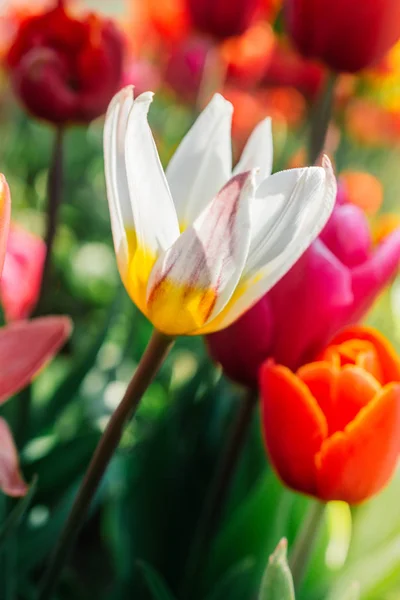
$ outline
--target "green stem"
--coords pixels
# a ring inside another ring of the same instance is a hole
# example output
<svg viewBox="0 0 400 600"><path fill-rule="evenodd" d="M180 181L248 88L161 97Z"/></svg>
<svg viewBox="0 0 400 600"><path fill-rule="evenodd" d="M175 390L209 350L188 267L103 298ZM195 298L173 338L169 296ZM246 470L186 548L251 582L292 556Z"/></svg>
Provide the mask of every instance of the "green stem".
<svg viewBox="0 0 400 600"><path fill-rule="evenodd" d="M332 114L335 85L336 87L337 75L334 73L328 73L326 81L319 97L313 109L311 117L311 127L308 148L308 162L312 165L316 163L320 155L324 149L327 133Z"/></svg>
<svg viewBox="0 0 400 600"><path fill-rule="evenodd" d="M322 523L325 509L325 504L315 501L311 504L309 511L292 547L290 555L289 564L292 574L295 587L298 590L306 573L308 565L320 527Z"/></svg>
<svg viewBox="0 0 400 600"><path fill-rule="evenodd" d="M37 316L43 313L43 303L45 302L48 291L52 262L53 248L58 226L59 218L59 213L62 201L63 181L63 149L64 131L61 127L57 127L55 134L51 161L49 169L47 189L47 216L45 240L46 248L46 254L40 291L37 305L34 314Z"/></svg>
<svg viewBox="0 0 400 600"><path fill-rule="evenodd" d="M78 493L68 519L61 534L43 580L39 600L49 600L57 584L60 575L75 539L84 521L90 505L105 472L122 436L123 431L126 424L136 411L143 395L161 366L173 343L174 339L154 331L137 369L129 385L121 402L113 414L104 432L92 459Z"/></svg>
<svg viewBox="0 0 400 600"><path fill-rule="evenodd" d="M183 598L193 598L193 588L198 580L198 576L204 566L212 539L218 522L220 518L230 489L237 465L245 444L257 401L257 391L249 390L243 399L241 397L239 410L231 429L227 443L216 470L205 505L195 532L194 538L188 560L181 594Z"/></svg>

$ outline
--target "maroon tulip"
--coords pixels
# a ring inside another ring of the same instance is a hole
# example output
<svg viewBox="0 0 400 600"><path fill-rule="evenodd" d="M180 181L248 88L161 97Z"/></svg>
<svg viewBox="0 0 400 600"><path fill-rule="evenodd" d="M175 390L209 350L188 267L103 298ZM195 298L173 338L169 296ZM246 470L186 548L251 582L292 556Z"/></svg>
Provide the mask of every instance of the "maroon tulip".
<svg viewBox="0 0 400 600"><path fill-rule="evenodd" d="M260 13L265 3L263 0L186 0L190 17L194 26L200 31L220 40L243 34L246 30L254 21Z"/></svg>
<svg viewBox="0 0 400 600"><path fill-rule="evenodd" d="M208 347L214 359L221 363L228 376L242 384L256 386L259 366L268 358L272 358L278 363L295 370L307 362L312 361L342 328L361 319L379 293L395 274L400 260L400 228L390 234L374 250L366 217L359 207L343 202L340 194L331 217L321 234L286 275L252 308L229 328L207 336Z"/></svg>
<svg viewBox="0 0 400 600"><path fill-rule="evenodd" d="M378 62L400 38L400 0L285 0L284 4L286 16L287 28L296 46L303 56L319 59L335 71L344 72L356 72Z"/></svg>
<svg viewBox="0 0 400 600"><path fill-rule="evenodd" d="M28 111L35 116L57 124L73 122L88 122L104 113L112 97L121 85L123 42L121 35L112 22L94 14L90 14L80 19L71 17L63 6L59 5L54 9L39 15L31 16L22 21L14 41L7 55L6 60L14 89Z"/></svg>

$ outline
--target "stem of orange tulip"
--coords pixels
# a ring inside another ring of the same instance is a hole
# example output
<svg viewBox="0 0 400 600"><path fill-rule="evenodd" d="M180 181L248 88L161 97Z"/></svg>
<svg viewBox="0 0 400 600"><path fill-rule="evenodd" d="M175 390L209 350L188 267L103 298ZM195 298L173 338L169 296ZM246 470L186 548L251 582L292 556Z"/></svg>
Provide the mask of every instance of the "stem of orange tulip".
<svg viewBox="0 0 400 600"><path fill-rule="evenodd" d="M322 523L325 509L325 504L315 501L314 500L296 538L290 553L289 564L292 573L295 589L298 590L306 573L308 565L320 527Z"/></svg>
<svg viewBox="0 0 400 600"><path fill-rule="evenodd" d="M43 579L41 590L38 600L49 600L56 586L75 539L82 526L96 491L120 441L126 424L136 411L143 395L161 366L173 343L174 339L158 332L154 331L137 369L127 388L124 397L112 416L100 440L77 495L68 519L61 534Z"/></svg>
<svg viewBox="0 0 400 600"><path fill-rule="evenodd" d="M229 492L239 459L244 447L257 403L258 392L250 389L241 401L238 413L231 428L228 440L216 470L205 505L196 529L190 553L188 559L183 582L181 597L193 600L193 588L198 580L198 576L203 567L207 557L207 552L215 532L216 526L221 516Z"/></svg>
<svg viewBox="0 0 400 600"><path fill-rule="evenodd" d="M46 248L46 254L39 297L35 312L35 317L43 313L43 303L47 295L52 263L53 248L58 226L59 216L59 212L62 201L63 181L63 147L64 131L61 126L56 129L51 162L49 169L47 191L47 216L45 240Z"/></svg>
<svg viewBox="0 0 400 600"><path fill-rule="evenodd" d="M328 130L332 114L335 85L336 87L337 75L334 73L328 73L326 81L314 106L311 115L311 127L308 148L308 162L312 165L316 163L324 149Z"/></svg>

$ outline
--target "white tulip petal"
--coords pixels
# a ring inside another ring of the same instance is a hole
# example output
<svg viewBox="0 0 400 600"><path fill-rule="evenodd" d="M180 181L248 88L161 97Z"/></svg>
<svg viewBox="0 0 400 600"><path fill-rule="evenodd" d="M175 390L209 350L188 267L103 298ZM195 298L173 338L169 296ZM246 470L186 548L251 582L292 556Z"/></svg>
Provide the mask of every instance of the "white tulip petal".
<svg viewBox="0 0 400 600"><path fill-rule="evenodd" d="M235 174L248 171L254 168L259 168L256 178L256 183L260 184L265 178L269 177L272 171L273 159L273 149L272 126L270 118L266 118L256 126L249 138L242 153L241 157L233 172Z"/></svg>
<svg viewBox="0 0 400 600"><path fill-rule="evenodd" d="M147 292L147 309L149 317L159 330L172 335L193 333L216 315L228 302L240 279L249 249L250 233L250 216L249 201L254 193L254 174L245 173L232 178L192 225L184 231L175 243L157 262L152 271Z"/></svg>
<svg viewBox="0 0 400 600"><path fill-rule="evenodd" d="M197 119L178 147L171 160L166 171L168 181L182 230L192 223L228 180L231 176L232 166L231 133L232 105L217 93Z"/></svg>
<svg viewBox="0 0 400 600"><path fill-rule="evenodd" d="M326 223L334 207L337 189L336 180L329 159L324 157L323 168L315 167L291 170L275 174L257 190L257 195L262 192L266 195L263 199L269 209L263 212L260 207L258 198L252 214L252 235L255 216L257 220L256 237L252 239L247 262L243 272L243 276L235 295L219 316L207 325L201 333L207 333L225 328L232 323L252 306L286 274L318 235Z"/></svg>
<svg viewBox="0 0 400 600"><path fill-rule="evenodd" d="M134 219L135 232L137 247L142 255L156 259L160 254L172 245L179 235L179 227L175 208L147 119L148 110L152 101L153 93L147 92L140 95L135 101L129 114L125 142L125 156L129 193Z"/></svg>
<svg viewBox="0 0 400 600"><path fill-rule="evenodd" d="M128 258L128 247L126 233L126 228L133 228L133 215L130 203L125 163L125 135L128 116L134 101L134 91L133 86L127 86L114 96L108 108L105 121L103 141L104 149L105 175L114 245L118 260L125 268Z"/></svg>

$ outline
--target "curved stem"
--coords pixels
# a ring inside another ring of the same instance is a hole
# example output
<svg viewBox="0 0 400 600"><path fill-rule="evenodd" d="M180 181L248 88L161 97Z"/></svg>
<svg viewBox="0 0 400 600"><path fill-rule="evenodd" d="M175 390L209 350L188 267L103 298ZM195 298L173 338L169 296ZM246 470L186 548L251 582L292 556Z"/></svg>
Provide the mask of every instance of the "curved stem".
<svg viewBox="0 0 400 600"><path fill-rule="evenodd" d="M158 332L154 331L137 369L129 385L121 402L113 414L101 438L87 471L76 498L68 519L61 534L44 577L39 600L48 600L54 590L72 545L83 523L92 500L111 459L120 441L124 427L139 405L141 398L161 366L173 343L173 339Z"/></svg>
<svg viewBox="0 0 400 600"><path fill-rule="evenodd" d="M324 149L328 129L332 114L335 87L338 76L334 73L328 73L326 81L319 97L313 109L311 117L311 128L308 147L308 162L312 165L316 163L320 155Z"/></svg>
<svg viewBox="0 0 400 600"><path fill-rule="evenodd" d="M56 129L54 141L51 161L49 169L47 189L47 216L45 240L46 248L46 255L44 265L41 285L38 302L34 312L36 316L41 314L43 301L47 294L52 261L53 248L58 226L59 216L59 212L62 201L63 181L63 149L64 131L61 126Z"/></svg>
<svg viewBox="0 0 400 600"><path fill-rule="evenodd" d="M221 516L232 482L239 459L243 450L256 405L258 396L256 391L250 389L241 401L239 410L231 429L227 443L217 468L205 505L195 532L194 539L188 560L182 590L182 598L191 598L192 587L195 583L207 557L207 551L212 540L218 522Z"/></svg>
<svg viewBox="0 0 400 600"><path fill-rule="evenodd" d="M300 531L297 536L290 554L289 563L293 578L294 583L296 590L300 587L308 565L320 527L322 523L325 508L325 504L313 500L313 503L310 507Z"/></svg>

